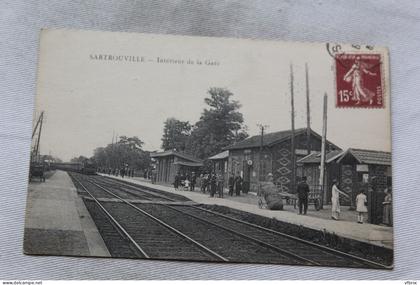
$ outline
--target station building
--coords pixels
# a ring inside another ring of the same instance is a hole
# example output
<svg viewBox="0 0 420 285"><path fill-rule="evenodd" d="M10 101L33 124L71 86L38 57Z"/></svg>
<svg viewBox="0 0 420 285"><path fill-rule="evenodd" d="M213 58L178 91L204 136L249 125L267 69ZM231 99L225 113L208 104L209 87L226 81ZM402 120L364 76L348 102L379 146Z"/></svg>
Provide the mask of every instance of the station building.
<svg viewBox="0 0 420 285"><path fill-rule="evenodd" d="M227 167L227 171L228 175L241 175L243 179L243 187L245 191L257 191L259 181L265 181L269 173L272 173L274 181L278 186L281 191L294 192L295 188L292 184L292 169L293 165L292 160L291 144L292 130L286 130L282 131L264 134L262 141L260 135L256 135L230 146L225 149L229 151ZM295 167L298 160L308 155L306 128L295 129L294 135L295 145ZM321 151L322 136L310 129L310 137L309 139L310 151ZM340 150L340 148L327 140L326 145L326 151Z"/></svg>
<svg viewBox="0 0 420 285"><path fill-rule="evenodd" d="M171 150L167 151L151 153L150 156L155 160L156 170L156 181L163 183L173 183L176 174L186 175L194 172L198 173L203 165L203 161L190 155L183 153Z"/></svg>

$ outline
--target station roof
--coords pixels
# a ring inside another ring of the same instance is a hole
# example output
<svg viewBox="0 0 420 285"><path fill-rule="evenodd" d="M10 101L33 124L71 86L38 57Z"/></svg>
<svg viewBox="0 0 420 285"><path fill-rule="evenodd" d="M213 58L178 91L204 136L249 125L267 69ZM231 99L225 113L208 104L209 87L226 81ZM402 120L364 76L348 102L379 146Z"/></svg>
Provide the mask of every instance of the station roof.
<svg viewBox="0 0 420 285"><path fill-rule="evenodd" d="M319 164L321 160L321 152L317 151L318 152L314 152L304 157L297 161L297 163L309 164L313 163L314 164ZM338 158L344 151L340 150L334 150L327 153L326 152L326 156L325 160L327 164L328 163Z"/></svg>
<svg viewBox="0 0 420 285"><path fill-rule="evenodd" d="M169 150L167 151L152 153L150 153L150 157L155 158L171 156L176 156L192 162L203 163L203 161L188 154L182 153L173 150Z"/></svg>
<svg viewBox="0 0 420 285"><path fill-rule="evenodd" d="M337 161L339 162L345 157L349 155L353 156L360 164L367 164L386 165L390 166L391 165L392 157L390 152L378 151L370 150L358 149L350 148L344 152Z"/></svg>
<svg viewBox="0 0 420 285"><path fill-rule="evenodd" d="M290 139L292 135L292 130L284 130L281 131L264 134L263 141L263 146L271 146L284 141ZM256 135L236 143L232 145L225 148L226 150L243 149L252 148L256 148L261 146L261 135ZM295 136L306 133L307 128L300 128L295 130ZM311 134L320 139L323 137L311 129ZM340 149L339 147L328 141L326 142L331 145L332 145L338 149Z"/></svg>
<svg viewBox="0 0 420 285"><path fill-rule="evenodd" d="M210 160L219 160L228 158L229 154L229 150L226 150L213 156L208 159Z"/></svg>
<svg viewBox="0 0 420 285"><path fill-rule="evenodd" d="M343 159L348 156L352 156L358 163L363 164L389 165L391 165L391 153L389 152L350 148L345 151L339 151L337 150L331 151L326 154L326 163L329 163L335 160L339 162ZM315 152L308 155L297 161L297 163L308 164L319 164L321 160L321 152Z"/></svg>

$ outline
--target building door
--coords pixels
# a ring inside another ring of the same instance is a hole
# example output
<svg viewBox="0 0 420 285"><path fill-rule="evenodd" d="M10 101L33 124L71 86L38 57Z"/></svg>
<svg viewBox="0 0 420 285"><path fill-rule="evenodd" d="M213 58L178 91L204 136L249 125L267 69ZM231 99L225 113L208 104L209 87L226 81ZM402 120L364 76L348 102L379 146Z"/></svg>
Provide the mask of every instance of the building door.
<svg viewBox="0 0 420 285"><path fill-rule="evenodd" d="M381 224L383 217L383 206L382 202L384 201L385 195L381 186L381 183L383 186L384 179L377 177L372 177L370 182L370 186L367 192L368 204L368 219L370 223L375 224Z"/></svg>
<svg viewBox="0 0 420 285"><path fill-rule="evenodd" d="M243 163L243 189L242 189L244 193L248 193L250 189L250 184L252 167L253 166L248 164L248 160L244 160Z"/></svg>

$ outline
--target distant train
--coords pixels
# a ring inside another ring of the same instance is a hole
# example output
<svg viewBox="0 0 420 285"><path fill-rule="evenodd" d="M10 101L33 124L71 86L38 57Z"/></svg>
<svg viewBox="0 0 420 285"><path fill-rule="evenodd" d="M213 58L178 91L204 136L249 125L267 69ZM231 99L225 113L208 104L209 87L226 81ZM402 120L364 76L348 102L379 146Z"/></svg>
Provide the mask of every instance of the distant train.
<svg viewBox="0 0 420 285"><path fill-rule="evenodd" d="M52 169L56 169L66 171L71 171L80 173L88 175L95 175L96 173L96 166L93 162L89 161L86 161L82 163L76 162L78 163L52 163L51 166Z"/></svg>

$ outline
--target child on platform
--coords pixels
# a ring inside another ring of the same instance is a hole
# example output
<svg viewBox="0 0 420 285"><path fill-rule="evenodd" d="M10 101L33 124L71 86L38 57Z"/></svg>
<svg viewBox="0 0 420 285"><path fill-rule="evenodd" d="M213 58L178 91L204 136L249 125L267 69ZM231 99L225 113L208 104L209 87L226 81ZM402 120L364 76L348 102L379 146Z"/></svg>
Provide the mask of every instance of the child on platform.
<svg viewBox="0 0 420 285"><path fill-rule="evenodd" d="M365 213L367 213L367 206L366 208L367 201L367 197L364 193L364 192L363 188L358 195L356 197L356 210L358 214L358 223L363 224L364 216Z"/></svg>

